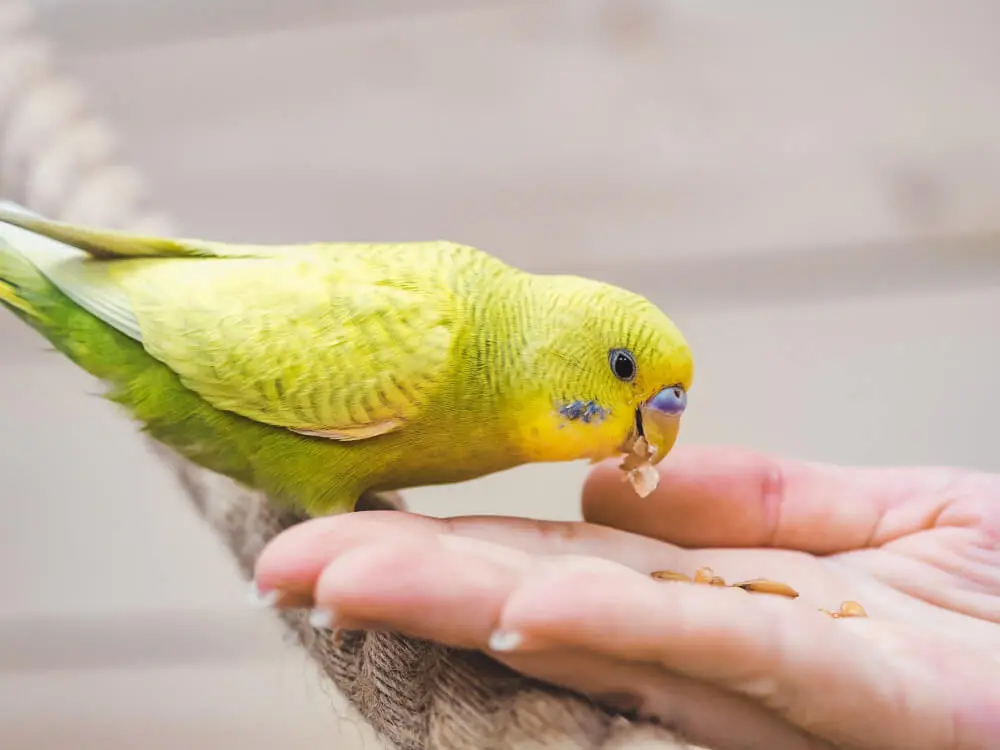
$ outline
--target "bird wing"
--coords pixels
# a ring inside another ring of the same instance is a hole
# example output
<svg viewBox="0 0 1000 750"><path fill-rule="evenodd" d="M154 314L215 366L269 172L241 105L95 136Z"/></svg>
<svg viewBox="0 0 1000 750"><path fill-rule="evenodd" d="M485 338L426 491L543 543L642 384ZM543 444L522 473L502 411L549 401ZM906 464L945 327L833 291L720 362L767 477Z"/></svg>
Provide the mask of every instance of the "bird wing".
<svg viewBox="0 0 1000 750"><path fill-rule="evenodd" d="M244 253L226 252L179 255L168 244L164 253L122 252L99 230L84 238L52 230L54 223L27 214L13 223L4 215L4 235L66 295L96 317L142 343L146 351L176 372L182 383L217 408L297 432L342 441L361 440L394 431L417 417L447 376L455 333L455 307L453 294L440 282L419 283L421 243L411 243L405 274L398 266L399 253L384 252L390 246L340 244L292 247L289 252Z"/></svg>

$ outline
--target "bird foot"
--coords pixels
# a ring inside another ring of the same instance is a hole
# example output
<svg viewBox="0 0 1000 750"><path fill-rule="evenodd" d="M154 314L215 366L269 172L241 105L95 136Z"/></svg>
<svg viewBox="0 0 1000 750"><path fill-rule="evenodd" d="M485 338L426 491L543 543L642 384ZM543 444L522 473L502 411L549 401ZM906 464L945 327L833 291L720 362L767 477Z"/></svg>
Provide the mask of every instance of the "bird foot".
<svg viewBox="0 0 1000 750"><path fill-rule="evenodd" d="M724 587L737 588L752 593L763 593L781 596L792 599L798 598L799 594L795 589L785 583L764 579L755 579L734 583L728 583L722 578L714 574L711 568L704 567L698 569L693 578L682 573L664 570L654 571L650 574L653 579L661 581L676 581L696 583ZM858 602L846 601L836 610L818 610L836 619L847 617L867 617L866 611Z"/></svg>

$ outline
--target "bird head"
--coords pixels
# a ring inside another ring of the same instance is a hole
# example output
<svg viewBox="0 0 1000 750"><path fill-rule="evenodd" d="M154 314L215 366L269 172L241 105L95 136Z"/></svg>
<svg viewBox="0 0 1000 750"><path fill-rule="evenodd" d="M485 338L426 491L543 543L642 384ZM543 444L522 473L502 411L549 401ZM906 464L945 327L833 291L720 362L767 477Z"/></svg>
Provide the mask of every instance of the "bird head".
<svg viewBox="0 0 1000 750"><path fill-rule="evenodd" d="M614 286L575 277L550 277L546 314L533 325L531 376L538 392L538 411L545 415L527 421L537 460L571 460L584 457L596 461L629 451L641 436L655 450L651 463L658 463L671 451L677 439L693 377L693 360L689 345L677 326L655 305L642 296Z"/></svg>

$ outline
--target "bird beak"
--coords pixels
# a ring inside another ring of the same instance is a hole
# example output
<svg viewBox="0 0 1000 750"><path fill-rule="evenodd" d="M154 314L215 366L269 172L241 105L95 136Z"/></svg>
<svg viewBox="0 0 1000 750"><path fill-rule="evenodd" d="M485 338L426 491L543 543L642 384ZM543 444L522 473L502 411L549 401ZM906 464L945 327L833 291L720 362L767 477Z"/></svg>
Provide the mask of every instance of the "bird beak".
<svg viewBox="0 0 1000 750"><path fill-rule="evenodd" d="M636 409L636 433L645 437L649 445L655 449L655 453L650 462L655 465L662 461L675 445L679 433L680 421L687 404L687 394L681 386L673 385L662 389Z"/></svg>

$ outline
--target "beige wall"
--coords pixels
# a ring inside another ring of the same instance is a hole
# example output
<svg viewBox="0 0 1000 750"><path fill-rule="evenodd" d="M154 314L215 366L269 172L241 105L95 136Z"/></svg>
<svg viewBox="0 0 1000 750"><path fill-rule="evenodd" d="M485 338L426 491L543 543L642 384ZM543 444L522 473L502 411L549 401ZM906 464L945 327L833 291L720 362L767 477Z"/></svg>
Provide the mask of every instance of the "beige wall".
<svg viewBox="0 0 1000 750"><path fill-rule="evenodd" d="M122 133L130 158L147 177L154 199L186 234L251 240L448 238L476 244L525 267L581 273L619 282L651 295L675 317L696 348L698 375L683 441L738 443L815 459L865 463L953 463L1000 470L996 438L1000 260L1000 50L994 39L1000 8L988 2L842 2L837 4L648 2L436 3L433 13L386 1L334 10L311 0L288 1L281 12L237 4L39 0L42 23L75 73ZM346 748L365 732L330 712L308 665L285 648L268 618L246 608L233 566L116 409L93 396L97 387L6 316L0 315L0 412L5 429L0 445L0 746L32 747L213 747L225 737L248 747L306 748L338 735ZM416 490L409 495L418 510L434 513L503 512L572 519L585 466L529 467L481 480L474 494L465 486Z"/></svg>

